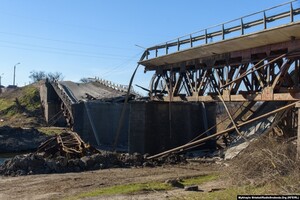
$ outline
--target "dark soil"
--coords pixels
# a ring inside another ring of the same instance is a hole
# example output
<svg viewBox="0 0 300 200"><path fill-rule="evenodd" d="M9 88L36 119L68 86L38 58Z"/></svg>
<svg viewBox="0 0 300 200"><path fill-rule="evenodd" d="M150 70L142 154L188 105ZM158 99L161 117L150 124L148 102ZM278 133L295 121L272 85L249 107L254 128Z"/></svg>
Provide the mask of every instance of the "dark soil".
<svg viewBox="0 0 300 200"><path fill-rule="evenodd" d="M0 127L0 153L25 152L23 151L35 151L40 144L48 138L48 136L44 134L33 128L24 129L22 128L15 128L7 126L2 126L4 127Z"/></svg>
<svg viewBox="0 0 300 200"><path fill-rule="evenodd" d="M5 161L3 165L0 165L0 174L7 176L15 176L37 174L62 173L87 171L101 169L114 168L142 167L153 167L158 166L182 163L186 162L184 158L180 156L176 155L171 155L167 157L153 160L147 160L143 155L136 153L131 155L129 154L121 154L109 152L104 152L98 153L92 155L84 156L77 158L70 158L62 156L52 157L47 157L45 158L43 153L32 153L24 155L18 155L11 159Z"/></svg>

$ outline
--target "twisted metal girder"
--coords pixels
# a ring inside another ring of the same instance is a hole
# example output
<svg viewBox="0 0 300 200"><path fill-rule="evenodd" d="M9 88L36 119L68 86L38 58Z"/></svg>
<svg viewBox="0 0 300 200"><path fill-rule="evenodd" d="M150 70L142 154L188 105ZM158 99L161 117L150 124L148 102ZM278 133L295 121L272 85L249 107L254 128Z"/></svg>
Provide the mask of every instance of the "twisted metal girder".
<svg viewBox="0 0 300 200"><path fill-rule="evenodd" d="M284 53L266 56L261 59L254 59L248 62L234 63L226 63L221 64L216 61L212 65L195 63L165 70L157 70L152 79L150 85L150 98L153 100L162 100L167 101L171 99L174 101L219 101L218 93L220 93L225 100L230 101L246 101L250 100L261 101L265 101L282 100L287 101L299 99L300 85L299 79L300 51L293 51L288 53Z"/></svg>

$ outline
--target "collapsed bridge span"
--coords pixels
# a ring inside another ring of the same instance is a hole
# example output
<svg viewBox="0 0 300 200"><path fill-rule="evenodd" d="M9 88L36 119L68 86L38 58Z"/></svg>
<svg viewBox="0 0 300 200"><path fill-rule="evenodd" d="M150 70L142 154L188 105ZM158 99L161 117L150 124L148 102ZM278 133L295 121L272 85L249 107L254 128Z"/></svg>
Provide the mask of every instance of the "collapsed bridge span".
<svg viewBox="0 0 300 200"><path fill-rule="evenodd" d="M199 130L203 131L215 123L215 104L209 104L176 103L171 106L167 103L162 103L138 100L140 95L135 92L131 91L128 105L126 107L123 124L120 128L120 135L116 141L116 134L124 104L125 97L128 87L122 86L115 84L110 86L104 85L96 80L86 83L76 83L68 81L58 82L46 82L41 91L45 109L46 118L50 126L54 123L59 124L60 120L66 120L71 128L81 136L84 141L97 146L103 149L112 150L115 143L118 150L127 152L154 153L183 144L195 137ZM181 120L182 117L188 120ZM109 84L109 81L104 82Z"/></svg>

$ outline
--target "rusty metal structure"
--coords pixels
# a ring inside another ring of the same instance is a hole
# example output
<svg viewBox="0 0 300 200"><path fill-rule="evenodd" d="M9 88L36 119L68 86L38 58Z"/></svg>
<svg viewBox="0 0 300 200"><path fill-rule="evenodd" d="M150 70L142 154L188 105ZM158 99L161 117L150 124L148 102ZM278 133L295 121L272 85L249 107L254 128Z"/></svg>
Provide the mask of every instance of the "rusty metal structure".
<svg viewBox="0 0 300 200"><path fill-rule="evenodd" d="M194 148L208 140L222 137L228 140L230 135L238 136L242 140L248 141L247 132L258 124L263 124L263 120L268 121L262 132L280 130L281 125L294 130L298 126L298 153L300 159L300 124L299 109L293 109L299 107L300 93L300 6L298 0L294 0L289 2L211 27L147 48L144 53L145 57L138 63L145 67L145 72L150 71L155 72L149 85L149 96L152 101L177 102L222 102L228 115L229 126L209 136L203 137L206 132L200 134L193 140L186 144L149 157L149 159ZM243 102L241 111L234 114L230 113L225 102ZM272 116L273 121L266 120L268 116ZM298 110L298 119L294 112ZM242 127L247 130L242 131Z"/></svg>
<svg viewBox="0 0 300 200"><path fill-rule="evenodd" d="M294 101L300 99L300 82L299 78L300 58L300 21L299 17L300 11L299 5L295 1L286 3L212 27L157 45L150 47L145 50L145 58L139 63L145 67L145 71L154 71L155 73L151 80L149 92L151 100L158 101L181 101L198 102L231 101Z"/></svg>
<svg viewBox="0 0 300 200"><path fill-rule="evenodd" d="M57 135L53 136L47 140L38 147L37 153L43 153L45 158L46 157L55 157L62 156L70 158L76 158L95 153L99 153L100 152L93 147L83 141L78 134L74 132L67 131Z"/></svg>

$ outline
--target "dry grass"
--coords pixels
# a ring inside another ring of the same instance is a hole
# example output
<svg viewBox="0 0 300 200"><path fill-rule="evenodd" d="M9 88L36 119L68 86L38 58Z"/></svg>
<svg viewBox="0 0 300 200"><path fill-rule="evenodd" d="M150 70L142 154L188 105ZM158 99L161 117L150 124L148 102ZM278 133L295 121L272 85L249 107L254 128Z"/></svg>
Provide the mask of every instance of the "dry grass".
<svg viewBox="0 0 300 200"><path fill-rule="evenodd" d="M300 162L296 160L296 147L295 143L289 142L288 143L269 138L265 136L255 141L236 158L231 161L231 166L228 170L228 174L233 184L238 185L243 185L248 184L256 186L262 186L271 183L274 193L300 193Z"/></svg>

